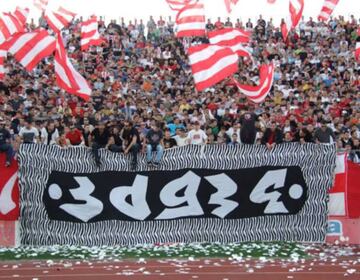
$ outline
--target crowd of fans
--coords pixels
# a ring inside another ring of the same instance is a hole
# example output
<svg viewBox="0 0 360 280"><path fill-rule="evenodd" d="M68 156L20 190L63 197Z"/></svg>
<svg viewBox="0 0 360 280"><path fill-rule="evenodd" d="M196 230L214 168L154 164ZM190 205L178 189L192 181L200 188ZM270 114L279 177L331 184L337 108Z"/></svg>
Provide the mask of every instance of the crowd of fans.
<svg viewBox="0 0 360 280"><path fill-rule="evenodd" d="M273 59L276 67L274 85L269 96L260 104L251 103L239 92L230 80L226 80L201 93L196 91L185 51L191 44L206 43L206 38L176 39L174 35L174 24L170 18L166 21L161 18L156 22L152 17L145 25L141 20L127 23L113 21L107 26L100 20L99 31L106 40L102 46L93 47L85 53L80 50L80 19L75 20L70 28L63 32L64 41L73 64L88 81L93 89L93 95L88 103L59 89L56 85L52 58L45 59L32 73L28 73L9 56L6 62L7 73L0 85L0 151L7 154L6 166L10 165L11 159L22 143L39 143L64 147L84 145L92 148L96 164L102 164L97 151L101 148L132 155L133 167L136 168L137 156L140 152L146 153L148 163L160 164L164 149L193 144L220 144L227 145L250 144L264 144L270 149L284 142L336 143L338 148L347 150L352 160L360 162L360 64L355 61L354 52L359 22L353 17L347 21L342 17L332 19L327 23L319 23L312 20L301 21L298 33L291 32L285 43L279 28L261 18L254 24L250 19L244 24L238 19L234 24L228 19L223 23L219 17L213 24L209 19L206 26L208 30L219 28L237 27L252 31L252 39L248 46L255 59L239 59L239 72L235 76L241 83L256 84L258 79L258 66ZM47 28L45 19L41 18L38 25ZM28 25L29 31L39 27L32 23ZM156 158L152 159L152 152L156 152Z"/></svg>

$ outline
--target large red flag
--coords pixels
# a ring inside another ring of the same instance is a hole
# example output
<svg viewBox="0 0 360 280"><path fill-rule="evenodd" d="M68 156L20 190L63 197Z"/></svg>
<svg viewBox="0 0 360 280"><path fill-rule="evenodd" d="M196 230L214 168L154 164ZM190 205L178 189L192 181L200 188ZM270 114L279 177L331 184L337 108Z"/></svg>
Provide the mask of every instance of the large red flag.
<svg viewBox="0 0 360 280"><path fill-rule="evenodd" d="M0 152L0 175L1 173L0 180L0 220L17 220L19 216L19 197L18 174L18 166L17 162L13 160L10 167L5 167L5 154Z"/></svg>

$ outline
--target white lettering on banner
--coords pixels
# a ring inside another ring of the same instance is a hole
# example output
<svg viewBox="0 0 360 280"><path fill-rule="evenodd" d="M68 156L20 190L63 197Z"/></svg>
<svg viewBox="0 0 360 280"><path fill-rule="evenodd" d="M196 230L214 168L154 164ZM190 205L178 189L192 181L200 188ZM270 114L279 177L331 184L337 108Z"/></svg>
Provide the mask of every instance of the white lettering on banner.
<svg viewBox="0 0 360 280"><path fill-rule="evenodd" d="M265 214L288 213L288 211L282 202L278 201L282 193L275 191L269 193L265 192L272 186L274 186L274 189L279 189L284 187L287 169L281 169L279 170L274 170L266 172L266 173L258 183L251 193L250 196L250 200L255 203L263 203L269 201L264 211Z"/></svg>
<svg viewBox="0 0 360 280"><path fill-rule="evenodd" d="M83 204L66 204L60 205L60 208L65 211L69 214L85 222L89 222L88 221L101 213L103 209L103 203L99 200L92 196L91 195L95 189L94 184L86 177L73 177L79 185L79 187L75 189L70 189L70 192L75 200L84 201L86 202ZM54 184L49 187L49 196L54 195L55 192L57 197L51 197L54 199L58 199L62 196L57 192L53 190L57 188L57 184Z"/></svg>
<svg viewBox="0 0 360 280"><path fill-rule="evenodd" d="M237 189L237 185L230 177L223 173L218 175L210 176L206 176L205 179L214 186L218 191L210 196L209 204L221 205L212 211L212 214L216 215L221 218L224 218L237 207L240 203L226 199L227 198L236 193Z"/></svg>
<svg viewBox="0 0 360 280"><path fill-rule="evenodd" d="M148 181L148 176L137 175L132 186L123 186L114 188L110 193L110 201L115 208L126 215L134 219L143 220L147 218L151 213L151 211L146 201L146 197ZM131 198L131 204L125 201L128 196L132 197Z"/></svg>
<svg viewBox="0 0 360 280"><path fill-rule="evenodd" d="M181 177L168 183L160 192L160 199L163 204L168 207L175 207L182 204L187 203L187 205L185 206L174 208L166 208L161 214L156 217L156 219L173 219L182 217L187 216L200 216L204 214L203 210L197 198L197 192L200 184L201 178L192 171L189 171ZM186 187L184 194L184 196L180 197L176 196L176 193Z"/></svg>
<svg viewBox="0 0 360 280"><path fill-rule="evenodd" d="M204 215L204 211L197 195L200 185L202 177L193 172L188 170L182 177L173 180L167 183L164 187L160 189L159 197L161 202L161 209L156 209L158 210L156 219L174 219L183 217L200 216ZM152 212L147 200L147 191L150 177L137 174L131 186L117 186L112 189L109 194L109 201L119 212L135 220L145 220L150 216ZM288 169L283 167L283 169L267 171L252 190L249 198L252 203L257 204L267 204L262 214L286 214L290 211L280 199L283 193L277 190L285 188L285 181ZM75 189L68 189L73 197L79 203L64 203L59 206L62 210L84 222L87 222L103 212L104 206L103 202L91 195L95 191L95 186L88 177L79 176L75 176L74 180L78 183L79 187ZM205 176L203 178L216 188L216 192L212 192L207 204L219 206L212 210L211 214L220 218L225 218L239 206L238 198L229 199L238 192L238 186L235 181L225 173L220 174ZM303 196L305 189L301 184L294 183L286 189L289 197L294 200L300 200ZM58 184L54 183L49 186L48 193L49 197L53 200L60 200L63 196L63 191ZM183 195L178 194L182 191Z"/></svg>
<svg viewBox="0 0 360 280"><path fill-rule="evenodd" d="M3 190L0 193L0 212L2 215L6 215L16 208L16 203L13 201L12 196L13 189L14 189L18 173L19 172L15 172L7 182L4 186Z"/></svg>

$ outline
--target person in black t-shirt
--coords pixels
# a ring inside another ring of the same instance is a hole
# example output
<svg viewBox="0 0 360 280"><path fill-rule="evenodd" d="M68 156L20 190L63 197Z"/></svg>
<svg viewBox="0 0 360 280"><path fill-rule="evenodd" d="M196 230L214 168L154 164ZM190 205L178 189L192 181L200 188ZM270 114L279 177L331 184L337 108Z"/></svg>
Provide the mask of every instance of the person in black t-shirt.
<svg viewBox="0 0 360 280"><path fill-rule="evenodd" d="M112 129L110 138L108 143L107 146L108 149L113 152L123 152L123 142L120 136L120 131L118 127L113 127Z"/></svg>
<svg viewBox="0 0 360 280"><path fill-rule="evenodd" d="M257 115L251 110L249 112L245 112L240 118L241 127L240 131L240 135L241 143L246 144L253 144L255 143L256 133L256 129L255 124L257 119Z"/></svg>
<svg viewBox="0 0 360 280"><path fill-rule="evenodd" d="M133 157L132 165L132 169L135 170L137 166L137 155L140 150L141 146L141 143L139 134L138 130L134 127L133 126L131 121L126 120L124 123L124 127L120 133L120 136L124 142L123 147L124 145L124 154L129 154L127 153L131 152Z"/></svg>
<svg viewBox="0 0 360 280"><path fill-rule="evenodd" d="M98 150L101 148L105 148L109 141L110 135L110 134L104 123L100 123L97 128L96 128L92 131L90 139L92 150L97 166L101 166L100 156Z"/></svg>
<svg viewBox="0 0 360 280"><path fill-rule="evenodd" d="M177 146L176 140L175 139L171 137L170 130L166 130L165 133L164 140L163 138L164 148L167 149L172 148L176 146Z"/></svg>

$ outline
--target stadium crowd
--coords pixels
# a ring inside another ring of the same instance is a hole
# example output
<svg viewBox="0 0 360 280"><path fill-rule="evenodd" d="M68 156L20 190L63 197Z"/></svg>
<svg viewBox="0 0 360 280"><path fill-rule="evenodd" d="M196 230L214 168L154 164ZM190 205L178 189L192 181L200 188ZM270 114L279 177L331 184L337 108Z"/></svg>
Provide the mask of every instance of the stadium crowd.
<svg viewBox="0 0 360 280"><path fill-rule="evenodd" d="M274 26L271 20L267 22L260 17L256 22L248 21L243 24L239 19L234 23L228 19L224 22L208 20L207 29L234 27L252 31L252 39L248 46L255 60L240 59L240 72L235 76L241 83L256 84L259 64L273 60L276 66L274 85L269 96L260 104L251 103L241 94L230 80L226 80L203 92L196 92L185 50L192 44L207 42L205 38L176 39L173 32L174 24L171 18L155 20L151 17L146 24L141 21L130 21L127 25L122 18L118 24L114 20L107 26L100 20L99 31L106 40L102 46L93 47L85 53L80 50L80 18L73 22L69 30L63 32L64 41L74 65L88 81L93 89L92 99L88 103L75 96L61 91L56 85L52 58L45 59L30 75L9 56L5 64L8 70L0 86L0 151L7 153L7 167L21 143L40 143L65 147L83 145L91 147L97 164L101 164L97 149L103 148L132 155L134 168L138 152L147 153L148 163L152 162L152 151L158 152L152 164L159 164L164 149L191 144L265 144L269 149L284 142L302 142L327 143L336 142L338 149L346 149L351 159L360 163L360 64L353 58L359 23L357 19L332 18L327 24L303 19L299 26L299 34L292 32L284 43L280 28ZM42 17L38 24L32 23L27 26L30 31L39 26L46 28L46 22Z"/></svg>

